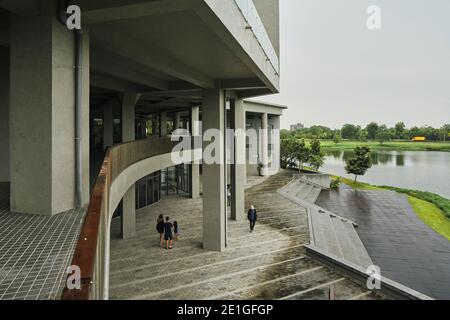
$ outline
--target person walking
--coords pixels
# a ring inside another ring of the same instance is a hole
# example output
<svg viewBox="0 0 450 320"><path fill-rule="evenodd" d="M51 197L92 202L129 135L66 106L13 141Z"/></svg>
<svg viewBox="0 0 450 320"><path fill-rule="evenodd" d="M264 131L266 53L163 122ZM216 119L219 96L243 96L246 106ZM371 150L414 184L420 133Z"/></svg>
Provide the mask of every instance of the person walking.
<svg viewBox="0 0 450 320"><path fill-rule="evenodd" d="M173 235L172 231L173 225L170 221L170 217L166 217L166 221L164 225L164 238L166 242L166 250L171 249L173 249Z"/></svg>
<svg viewBox="0 0 450 320"><path fill-rule="evenodd" d="M174 240L177 241L178 241L179 228L177 220L176 222L175 220L173 224L174 234Z"/></svg>
<svg viewBox="0 0 450 320"><path fill-rule="evenodd" d="M227 186L227 206L229 206L230 208L231 204L231 199L232 195L231 190L231 186L229 183Z"/></svg>
<svg viewBox="0 0 450 320"><path fill-rule="evenodd" d="M248 219L250 223L250 232L253 232L256 224L257 218L257 212L254 206L252 205L248 212Z"/></svg>
<svg viewBox="0 0 450 320"><path fill-rule="evenodd" d="M158 216L156 228L157 231L160 235L160 246L163 247L164 247L164 218L162 214Z"/></svg>

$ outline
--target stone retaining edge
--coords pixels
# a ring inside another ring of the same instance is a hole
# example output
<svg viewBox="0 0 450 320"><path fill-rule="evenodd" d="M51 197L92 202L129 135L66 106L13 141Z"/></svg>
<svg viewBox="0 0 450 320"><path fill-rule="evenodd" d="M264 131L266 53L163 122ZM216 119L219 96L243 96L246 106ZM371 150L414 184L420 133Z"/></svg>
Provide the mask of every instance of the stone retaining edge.
<svg viewBox="0 0 450 320"><path fill-rule="evenodd" d="M329 253L326 252L312 245L305 246L307 256L315 260L333 268L340 273L350 277L355 281L364 285L366 285L368 279L371 275L363 268ZM381 276L381 292L389 295L398 300L435 300L428 296L392 280L385 277ZM375 292L377 290L371 290Z"/></svg>

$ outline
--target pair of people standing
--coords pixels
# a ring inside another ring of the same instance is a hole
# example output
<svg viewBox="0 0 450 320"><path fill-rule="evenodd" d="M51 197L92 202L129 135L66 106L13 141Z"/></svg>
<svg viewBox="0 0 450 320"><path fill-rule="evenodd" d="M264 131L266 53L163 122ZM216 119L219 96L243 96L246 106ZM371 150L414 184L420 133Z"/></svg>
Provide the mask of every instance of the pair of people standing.
<svg viewBox="0 0 450 320"><path fill-rule="evenodd" d="M177 220L172 224L169 217L166 217L165 222L163 215L160 215L157 221L157 225L156 228L158 232L160 235L160 246L164 248L164 241L166 249L173 249L173 239L178 240L178 232L179 232ZM175 233L175 238L174 236Z"/></svg>

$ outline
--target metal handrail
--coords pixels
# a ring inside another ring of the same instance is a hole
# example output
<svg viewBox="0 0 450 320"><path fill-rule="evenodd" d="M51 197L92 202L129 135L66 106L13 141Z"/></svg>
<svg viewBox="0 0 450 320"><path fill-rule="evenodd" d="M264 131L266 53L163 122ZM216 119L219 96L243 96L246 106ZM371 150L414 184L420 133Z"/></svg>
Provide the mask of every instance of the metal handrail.
<svg viewBox="0 0 450 320"><path fill-rule="evenodd" d="M97 179L90 197L90 202L84 220L72 260L72 266L79 266L81 274L81 289L71 289L65 287L62 294L61 299L66 300L79 300L102 299L103 295L104 281L103 276L105 271L106 263L103 259L103 249L102 245L105 235L107 234L106 229L109 225L109 214L110 192L111 186L115 179L125 170L134 164L145 159L172 152L173 148L178 142L170 140L172 138L150 138L141 140L120 144L108 149L102 165L100 173Z"/></svg>
<svg viewBox="0 0 450 320"><path fill-rule="evenodd" d="M258 42L275 71L279 75L280 69L279 58L268 35L267 31L262 21L252 0L234 0L242 15L246 21L249 27L248 27L253 33Z"/></svg>

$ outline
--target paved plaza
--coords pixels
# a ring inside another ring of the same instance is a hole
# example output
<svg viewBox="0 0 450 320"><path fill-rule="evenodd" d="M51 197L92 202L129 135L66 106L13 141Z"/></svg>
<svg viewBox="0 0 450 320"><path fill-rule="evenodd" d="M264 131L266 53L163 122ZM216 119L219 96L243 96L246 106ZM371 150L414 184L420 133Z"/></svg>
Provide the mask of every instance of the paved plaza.
<svg viewBox="0 0 450 320"><path fill-rule="evenodd" d="M306 210L278 194L276 190L286 184L292 177L291 172L284 172L264 180L260 185L253 180L252 187L246 191L246 206L255 205L259 211L259 219L255 232L250 234L247 222L228 221L228 247L223 253L202 251L202 201L179 197L168 197L152 207L139 211L137 217L137 237L126 240L119 239L120 220L113 220L112 231L110 277L110 299L150 299L154 300L201 299L329 299L330 286L334 285L336 299L383 299L387 297L376 294L322 265L306 257L304 247L309 241L308 227ZM155 229L156 219L159 214L168 215L179 222L181 234L173 249L168 251L160 248L158 244L159 236Z"/></svg>
<svg viewBox="0 0 450 320"><path fill-rule="evenodd" d="M450 242L427 226L415 213L410 205L406 196L392 191L374 191L360 190L356 191L344 187L337 191L323 191L316 204L339 215L357 222L359 226L357 231L366 248L375 264L380 266L382 275L436 299L450 299Z"/></svg>
<svg viewBox="0 0 450 320"><path fill-rule="evenodd" d="M10 212L9 197L9 183L0 183L0 300L40 300L59 299L66 280L66 268L70 264L83 219L84 210L73 210L53 216L25 214Z"/></svg>

